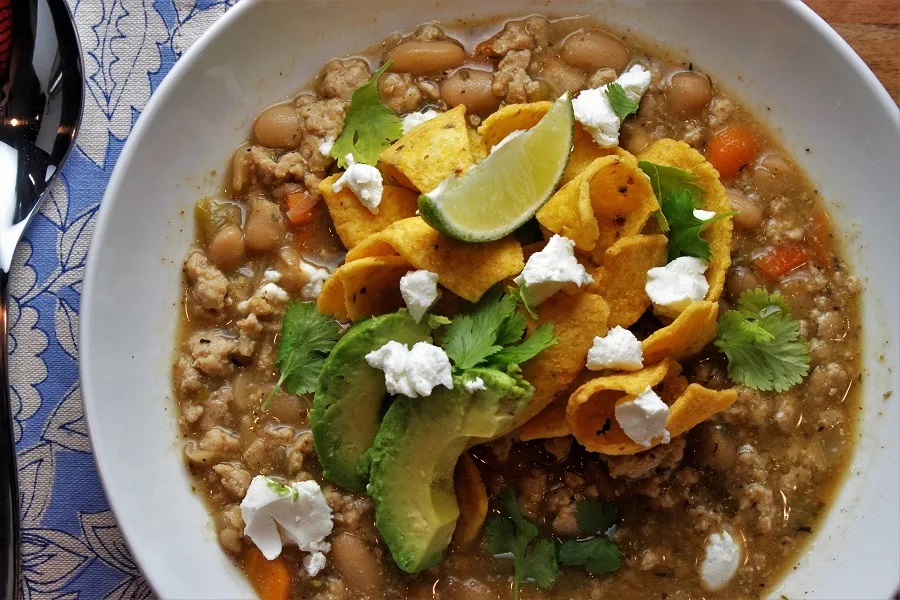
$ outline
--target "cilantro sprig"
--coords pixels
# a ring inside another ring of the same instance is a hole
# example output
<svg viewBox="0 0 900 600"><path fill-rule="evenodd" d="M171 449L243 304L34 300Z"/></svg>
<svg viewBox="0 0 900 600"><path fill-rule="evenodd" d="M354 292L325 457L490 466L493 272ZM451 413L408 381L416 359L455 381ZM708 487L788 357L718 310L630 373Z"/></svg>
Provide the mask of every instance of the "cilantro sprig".
<svg viewBox="0 0 900 600"><path fill-rule="evenodd" d="M668 260L671 261L681 256L689 256L703 259L708 262L712 259L712 251L709 242L700 236L703 229L715 222L731 216L733 212L719 213L707 220L703 220L696 217L693 212L696 206L695 198L684 190L677 192L671 192L661 200L661 211L669 227L668 236Z"/></svg>
<svg viewBox="0 0 900 600"><path fill-rule="evenodd" d="M330 153L337 161L339 166L344 168L348 166L345 159L348 154L352 154L356 162L369 165L375 165L382 150L403 135L402 121L391 110L382 103L378 95L377 84L379 77L390 67L391 61L387 61L381 68L376 71L368 82L354 91L345 117L343 130L334 143Z"/></svg>
<svg viewBox="0 0 900 600"><path fill-rule="evenodd" d="M595 536L585 539L567 540L562 543L559 550L559 564L567 566L581 566L589 573L598 575L617 571L621 565L621 556L618 546L606 536L606 532L619 522L618 508L614 505L593 499L583 499L576 504L576 521L580 530L585 534Z"/></svg>
<svg viewBox="0 0 900 600"><path fill-rule="evenodd" d="M630 98L620 84L614 82L606 85L605 93L613 110L620 120L624 120L628 116L637 112L639 104Z"/></svg>
<svg viewBox="0 0 900 600"><path fill-rule="evenodd" d="M280 370L279 379L261 406L261 410L266 410L277 391L283 387L289 391L298 395L312 393L315 389L319 374L326 358L339 338L340 330L337 324L331 317L321 314L317 311L315 303L294 301L288 306L284 314L278 355L276 363Z"/></svg>
<svg viewBox="0 0 900 600"><path fill-rule="evenodd" d="M714 343L726 355L728 362L728 375L731 380L756 390L782 392L802 382L809 371L810 361L808 345L801 335L799 322L793 317L783 296L777 292L770 294L764 287L745 291L740 297L735 309L726 312L717 325L717 337Z"/></svg>
<svg viewBox="0 0 900 600"><path fill-rule="evenodd" d="M554 541L546 538L538 539L538 530L536 526L525 519L521 512L515 494L511 488L506 488L498 495L498 513L488 520L485 531L488 542L488 551L495 556L511 555L514 562L513 589L513 600L518 600L522 582L532 580L543 589L551 588L558 576L558 566L556 545Z"/></svg>
<svg viewBox="0 0 900 600"><path fill-rule="evenodd" d="M697 175L688 171L647 161L639 161L638 166L649 178L655 195L661 205L664 198L671 194L675 194L683 192L689 194L695 204L695 208L702 208L703 189L696 182L700 179ZM669 225L662 211L657 211L655 215L660 225L661 230L665 232L669 231Z"/></svg>
<svg viewBox="0 0 900 600"><path fill-rule="evenodd" d="M526 332L526 317L517 310L517 297L511 294L504 294L500 286L495 286L485 294L470 312L457 315L445 329L440 344L453 363L455 369L460 372L478 366L502 367L507 365L524 363L558 341L550 324L543 324L537 327L527 339L520 341Z"/></svg>

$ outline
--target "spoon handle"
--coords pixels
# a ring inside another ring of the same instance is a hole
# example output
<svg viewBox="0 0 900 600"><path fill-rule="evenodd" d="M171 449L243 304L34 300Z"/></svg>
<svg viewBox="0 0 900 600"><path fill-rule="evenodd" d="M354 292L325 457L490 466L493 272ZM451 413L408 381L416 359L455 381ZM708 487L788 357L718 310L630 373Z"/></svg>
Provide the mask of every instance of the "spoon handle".
<svg viewBox="0 0 900 600"><path fill-rule="evenodd" d="M8 366L8 331L7 308L9 303L8 290L8 273L0 268L0 597L12 600L18 598L18 576L20 569L20 525L19 492L16 461L16 453L12 415L11 393Z"/></svg>

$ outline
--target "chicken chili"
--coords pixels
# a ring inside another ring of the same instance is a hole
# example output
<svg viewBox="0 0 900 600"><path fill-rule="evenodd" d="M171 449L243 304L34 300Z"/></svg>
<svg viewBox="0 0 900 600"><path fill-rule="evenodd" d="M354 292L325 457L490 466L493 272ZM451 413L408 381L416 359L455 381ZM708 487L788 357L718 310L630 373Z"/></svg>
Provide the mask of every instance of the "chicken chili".
<svg viewBox="0 0 900 600"><path fill-rule="evenodd" d="M859 405L859 280L847 270L827 211L815 188L748 106L732 96L698 62L683 62L642 41L618 36L591 19L530 18L470 26L430 23L386 39L373 51L329 61L295 99L263 110L245 144L235 150L223 191L196 204L197 238L184 260L183 315L172 369L187 466L210 511L222 547L265 599L754 598L768 595L816 533L847 467Z"/></svg>

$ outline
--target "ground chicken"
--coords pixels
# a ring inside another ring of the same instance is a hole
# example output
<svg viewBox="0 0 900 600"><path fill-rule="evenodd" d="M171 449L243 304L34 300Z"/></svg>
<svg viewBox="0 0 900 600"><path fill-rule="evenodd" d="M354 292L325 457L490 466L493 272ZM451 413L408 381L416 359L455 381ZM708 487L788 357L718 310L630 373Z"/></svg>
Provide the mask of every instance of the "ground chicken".
<svg viewBox="0 0 900 600"><path fill-rule="evenodd" d="M188 340L188 347L193 359L193 366L203 373L211 377L224 377L230 375L234 369L234 365L231 361L231 356L237 346L237 339L233 337L227 337L216 331L205 330L194 333Z"/></svg>
<svg viewBox="0 0 900 600"><path fill-rule="evenodd" d="M230 406L233 400L233 395L231 387L223 387L209 395L202 403L203 409L203 414L199 424L201 431L207 431L215 426L230 427L234 424L234 416L231 411Z"/></svg>
<svg viewBox="0 0 900 600"><path fill-rule="evenodd" d="M222 487L232 495L235 499L241 499L245 496L251 482L252 477L248 472L237 464L233 463L221 463L213 467L213 471L219 476Z"/></svg>
<svg viewBox="0 0 900 600"><path fill-rule="evenodd" d="M368 81L371 75L367 62L359 57L349 59L333 59L326 64L321 75L317 89L318 93L327 98L334 98L349 101L354 91Z"/></svg>
<svg viewBox="0 0 900 600"><path fill-rule="evenodd" d="M236 554L241 551L241 538L243 537L244 525L239 505L237 504L231 504L223 509L221 514L219 534L219 539L222 546L227 550Z"/></svg>
<svg viewBox="0 0 900 600"><path fill-rule="evenodd" d="M415 77L407 73L398 73L388 72L381 77L378 83L378 90L381 98L385 105L397 114L405 114L418 110L427 104L435 104L439 102L440 94L437 84L421 77Z"/></svg>
<svg viewBox="0 0 900 600"><path fill-rule="evenodd" d="M188 279L188 284L191 289L191 297L204 309L215 311L219 311L225 308L225 303L228 287L228 280L220 270L210 262L203 252L196 251L189 254L185 260L183 269Z"/></svg>
<svg viewBox="0 0 900 600"><path fill-rule="evenodd" d="M493 79L492 90L495 96L504 97L506 104L524 103L528 102L528 97L539 89L539 83L530 77L527 70L531 60L531 50L516 50L508 53L500 62Z"/></svg>
<svg viewBox="0 0 900 600"><path fill-rule="evenodd" d="M610 475L615 478L641 479L655 473L665 472L675 468L682 461L686 441L681 437L677 437L668 444L658 446L649 450L632 455L616 456L610 456L607 460L607 465Z"/></svg>
<svg viewBox="0 0 900 600"><path fill-rule="evenodd" d="M205 389L201 373L194 367L192 358L188 356L182 356L175 362L173 379L175 386L182 396L187 397L191 397L201 390Z"/></svg>
<svg viewBox="0 0 900 600"><path fill-rule="evenodd" d="M534 16L522 21L513 21L506 23L504 27L499 33L479 44L476 50L477 54L488 57L495 58L506 57L510 52L526 50L532 51L549 45L550 37L549 23L545 17Z"/></svg>

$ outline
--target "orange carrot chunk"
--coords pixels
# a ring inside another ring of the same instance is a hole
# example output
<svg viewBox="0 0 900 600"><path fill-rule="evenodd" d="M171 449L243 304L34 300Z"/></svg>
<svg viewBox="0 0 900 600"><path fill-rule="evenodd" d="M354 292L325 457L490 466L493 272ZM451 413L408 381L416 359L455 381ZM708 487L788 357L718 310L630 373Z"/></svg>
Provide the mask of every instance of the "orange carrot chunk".
<svg viewBox="0 0 900 600"><path fill-rule="evenodd" d="M286 215L288 219L292 224L297 225L308 222L314 214L314 210L317 204L317 199L305 191L299 191L287 195L285 201L287 208Z"/></svg>
<svg viewBox="0 0 900 600"><path fill-rule="evenodd" d="M809 262L810 254L805 248L794 244L782 244L775 247L767 253L754 260L753 264L756 269L772 280L779 280Z"/></svg>
<svg viewBox="0 0 900 600"><path fill-rule="evenodd" d="M293 592L293 585L290 571L285 560L279 557L271 561L267 560L254 545L246 551L244 557L244 567L251 584L259 596L260 600L289 600Z"/></svg>
<svg viewBox="0 0 900 600"><path fill-rule="evenodd" d="M723 179L733 176L754 159L758 152L758 146L755 134L750 127L738 124L729 127L714 135L707 145L707 158Z"/></svg>

